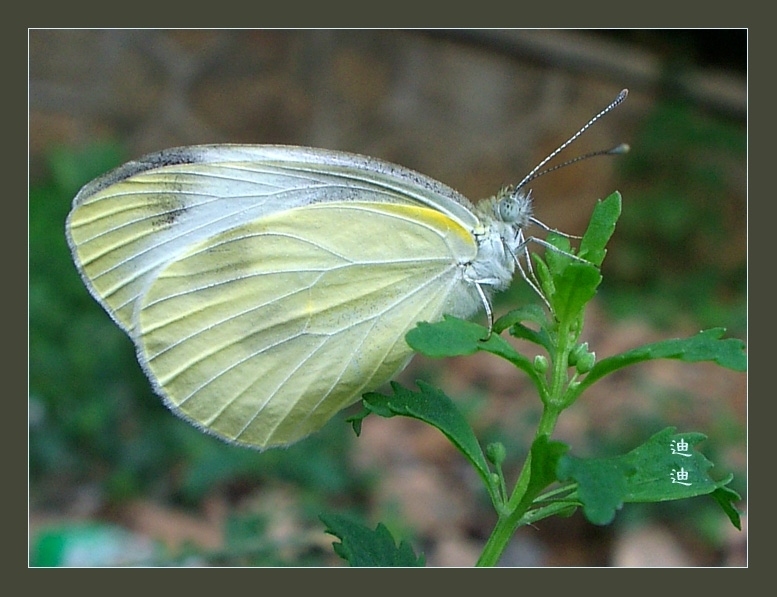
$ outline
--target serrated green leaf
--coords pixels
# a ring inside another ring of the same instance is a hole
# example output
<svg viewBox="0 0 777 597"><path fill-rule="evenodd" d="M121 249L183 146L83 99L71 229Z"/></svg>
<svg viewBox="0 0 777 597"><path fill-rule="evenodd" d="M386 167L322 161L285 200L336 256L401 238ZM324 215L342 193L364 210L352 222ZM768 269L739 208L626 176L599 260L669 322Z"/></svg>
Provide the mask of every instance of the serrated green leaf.
<svg viewBox="0 0 777 597"><path fill-rule="evenodd" d="M571 262L564 268L563 272L556 276L554 280L556 288L556 294L550 299L553 309L559 321L566 321L576 318L595 294L602 277L597 268L590 264L578 262Z"/></svg>
<svg viewBox="0 0 777 597"><path fill-rule="evenodd" d="M637 472L630 464L620 459L592 459L588 460L580 459L567 455L560 460L557 471L559 481L575 480L579 485L578 494L586 518L594 524L601 525L609 524L613 520L616 511L622 507L627 490L627 484L628 478Z"/></svg>
<svg viewBox="0 0 777 597"><path fill-rule="evenodd" d="M398 546L390 531L381 523L373 530L351 519L340 515L330 514L322 514L318 517L326 524L326 532L340 539L340 543L333 543L334 551L352 567L423 567L425 563L424 555L416 556L412 548L406 541L402 541Z"/></svg>
<svg viewBox="0 0 777 597"><path fill-rule="evenodd" d="M538 345L543 347L549 354L553 355L553 344L548 333L546 328L547 322L547 316L543 308L535 304L530 304L511 311L498 319L494 324L494 333L498 334L509 328L512 336L518 338L525 339ZM538 325L540 330L535 330L523 324L523 322L530 322Z"/></svg>
<svg viewBox="0 0 777 597"><path fill-rule="evenodd" d="M660 358L677 359L688 362L712 361L722 366L737 371L746 371L747 365L744 342L738 339L720 339L725 332L724 328L714 328L685 339L673 339L650 344L598 361L581 385L580 391L602 377L618 369L641 362Z"/></svg>
<svg viewBox="0 0 777 597"><path fill-rule="evenodd" d="M546 238L547 242L558 249L558 252L551 249L545 250L544 259L549 271L554 278L561 274L564 270L573 260L569 255L573 252L569 238L558 233L554 232L549 232Z"/></svg>
<svg viewBox="0 0 777 597"><path fill-rule="evenodd" d="M616 223L621 213L621 197L618 192L614 192L604 200L597 202L588 227L581 241L578 255L597 266L601 266L606 254L606 245L610 239L615 229Z"/></svg>
<svg viewBox="0 0 777 597"><path fill-rule="evenodd" d="M547 486L556 481L558 464L561 458L569 450L569 446L561 442L549 440L547 435L539 435L532 444L530 452L530 477L524 500L532 501Z"/></svg>
<svg viewBox="0 0 777 597"><path fill-rule="evenodd" d="M616 192L596 205L586 233L581 241L579 255L586 263L573 259L570 255L574 253L567 237L550 232L545 240L559 250L546 250L544 260L535 256L535 272L545 295L553 306L553 311L559 321L566 321L578 317L587 303L594 295L602 279L598 267L602 262L606 253L605 247L614 231L616 223L621 211L621 201L620 194Z"/></svg>
<svg viewBox="0 0 777 597"><path fill-rule="evenodd" d="M518 323L510 327L510 334L514 337L520 339L524 339L534 343L544 348L552 358L555 354L555 348L551 339L545 327L540 328L540 330L536 331L522 324Z"/></svg>
<svg viewBox="0 0 777 597"><path fill-rule="evenodd" d="M472 428L451 399L438 389L419 381L419 392L414 392L395 382L390 383L394 394L390 396L374 392L363 395L363 405L367 410L380 416L388 418L399 415L418 419L439 429L461 452L474 466L490 490L494 490L493 482L485 456Z"/></svg>
<svg viewBox="0 0 777 597"><path fill-rule="evenodd" d="M493 333L489 335L487 329L475 323L446 315L442 321L434 323L421 322L406 334L406 340L413 350L434 358L438 358L471 355L479 350L492 353L509 361L532 377L533 380L538 381L537 373L533 370L532 362L513 348L510 344L497 334Z"/></svg>
<svg viewBox="0 0 777 597"><path fill-rule="evenodd" d="M547 317L543 308L536 304L528 304L513 310L507 313L495 321L493 328L494 332L498 334L514 325L527 321L537 324L541 326L547 322Z"/></svg>
<svg viewBox="0 0 777 597"><path fill-rule="evenodd" d="M674 434L675 428L667 428L651 437L646 443L624 455L612 458L592 459L581 459L566 455L560 459L557 469L559 481L575 480L578 484L578 496L582 504L584 513L591 523L602 525L610 523L625 502L656 502L687 498L711 493L730 482L730 478L721 482L714 481L706 473L713 463L691 448L706 438L700 433Z"/></svg>
<svg viewBox="0 0 777 597"><path fill-rule="evenodd" d="M739 530L741 530L741 514L734 505L734 502L741 500L741 496L735 491L727 487L717 487L710 495L717 502L727 515L734 526Z"/></svg>
<svg viewBox="0 0 777 597"><path fill-rule="evenodd" d="M406 341L413 350L434 358L471 355L481 349L482 341L488 337L488 329L472 322L445 315L443 321L434 323L420 322L406 334Z"/></svg>

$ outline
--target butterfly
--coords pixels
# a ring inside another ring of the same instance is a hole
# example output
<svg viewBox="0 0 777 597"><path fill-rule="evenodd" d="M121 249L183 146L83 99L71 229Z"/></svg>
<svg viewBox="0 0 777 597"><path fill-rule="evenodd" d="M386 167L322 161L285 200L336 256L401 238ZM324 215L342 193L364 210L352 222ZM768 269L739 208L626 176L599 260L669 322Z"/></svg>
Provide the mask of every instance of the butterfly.
<svg viewBox="0 0 777 597"><path fill-rule="evenodd" d="M491 296L508 288L516 271L542 295L531 274L527 244L539 240L524 233L532 223L548 229L532 216L530 194L522 189L550 159L627 96L625 91L533 170L523 181L476 205L450 187L414 171L375 158L324 149L277 145L204 145L168 149L134 160L86 184L76 196L65 229L75 264L90 292L134 342L139 362L157 392L171 410L199 428L229 442L261 449L291 444L322 427L336 413L389 380L406 366L413 354L403 336L420 321L439 321L444 313L467 319L484 308L491 320Z"/></svg>

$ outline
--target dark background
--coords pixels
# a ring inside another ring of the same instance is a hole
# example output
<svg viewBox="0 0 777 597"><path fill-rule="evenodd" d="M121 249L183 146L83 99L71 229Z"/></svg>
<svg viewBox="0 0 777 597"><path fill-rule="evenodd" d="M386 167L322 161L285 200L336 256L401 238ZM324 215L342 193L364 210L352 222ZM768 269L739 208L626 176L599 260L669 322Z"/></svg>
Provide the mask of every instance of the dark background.
<svg viewBox="0 0 777 597"><path fill-rule="evenodd" d="M31 564L339 565L317 515L321 511L354 513L373 525L381 520L438 566L472 565L494 522L482 493L457 453L435 431L406 420L368 420L359 439L339 415L322 432L289 449L259 454L204 436L170 414L152 392L135 359L131 343L85 291L72 264L64 238L64 220L77 189L94 176L143 153L177 145L220 142L298 144L353 151L393 161L435 177L476 201L519 179L626 86L630 97L565 152L566 158L626 142L633 148L627 157L590 159L533 182L536 215L547 224L573 234L582 232L596 200L620 190L625 208L603 267L604 283L586 321L586 339L600 358L649 342L722 326L731 336L746 338L747 237L747 34L746 30L466 31L296 31L32 30L29 37L30 243L30 400L29 431ZM734 472L734 488L746 496L746 376L711 366L663 362L635 367L594 388L560 419L557 436L581 456L623 453L666 425L706 433L704 448L720 476ZM625 508L611 527L594 527L580 517L549 521L518 533L502 564L535 566L602 565L742 566L746 533L735 531L709 499ZM441 385L463 406L483 441L502 440L518 467L530 442L539 404L518 372L491 357L442 362L416 359L400 380L409 384L419 377ZM496 305L500 313L533 297L518 280Z"/></svg>

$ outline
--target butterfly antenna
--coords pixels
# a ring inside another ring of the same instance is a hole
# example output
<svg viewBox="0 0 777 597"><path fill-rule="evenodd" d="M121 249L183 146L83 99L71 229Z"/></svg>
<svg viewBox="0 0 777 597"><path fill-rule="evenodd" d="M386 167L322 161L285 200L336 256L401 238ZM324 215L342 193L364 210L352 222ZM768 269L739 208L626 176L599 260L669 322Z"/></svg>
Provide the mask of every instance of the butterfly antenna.
<svg viewBox="0 0 777 597"><path fill-rule="evenodd" d="M625 143L608 150L594 152L586 155L575 158L557 166L544 170L541 169L551 160L573 142L581 135L593 124L624 101L628 94L628 89L623 89L611 103L599 113L593 117L579 130L544 159L521 180L514 188L519 189L532 180L549 172L571 164L581 160L600 155L615 155L625 153L630 149Z"/></svg>
<svg viewBox="0 0 777 597"><path fill-rule="evenodd" d="M565 167L580 161L594 157L605 155L621 155L626 153L630 150L630 146L626 143L622 143L617 146L606 150L601 150L582 155L536 173L522 182L524 185L533 180L551 172Z"/></svg>

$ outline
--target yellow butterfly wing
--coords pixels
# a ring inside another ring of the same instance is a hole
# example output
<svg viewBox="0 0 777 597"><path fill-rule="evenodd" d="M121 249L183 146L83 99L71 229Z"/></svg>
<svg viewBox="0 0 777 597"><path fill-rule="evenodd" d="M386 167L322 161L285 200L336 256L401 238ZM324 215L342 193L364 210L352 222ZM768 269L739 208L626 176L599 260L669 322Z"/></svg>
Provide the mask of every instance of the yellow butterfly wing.
<svg viewBox="0 0 777 597"><path fill-rule="evenodd" d="M75 199L66 229L74 259L90 292L135 342L139 359L157 391L177 414L228 440L260 447L289 444L323 425L334 413L390 378L407 362L410 352L402 337L417 321L438 319L445 312L468 317L482 304L471 282L463 279L463 265L473 260L479 248L472 232L480 223L467 199L437 181L392 164L352 154L298 147L217 145L166 150L129 163L85 186Z"/></svg>
<svg viewBox="0 0 777 597"><path fill-rule="evenodd" d="M403 337L418 321L438 319L463 290L459 261L474 258L477 248L471 235L449 218L427 208L380 203L320 203L272 214L204 240L163 269L145 294L139 311L137 344L142 363L171 408L199 426L229 440L263 448L291 443L320 428L338 411L357 400L362 393L379 387L404 367L411 353Z"/></svg>
<svg viewBox="0 0 777 597"><path fill-rule="evenodd" d="M401 167L366 156L304 147L264 145L205 145L168 149L128 163L85 185L75 198L66 226L68 241L76 263L88 289L122 328L132 336L137 301L162 267L199 241L262 216L300 206L323 202L360 200L427 206L456 220L470 230L479 224L467 199L438 181Z"/></svg>

